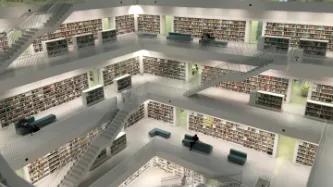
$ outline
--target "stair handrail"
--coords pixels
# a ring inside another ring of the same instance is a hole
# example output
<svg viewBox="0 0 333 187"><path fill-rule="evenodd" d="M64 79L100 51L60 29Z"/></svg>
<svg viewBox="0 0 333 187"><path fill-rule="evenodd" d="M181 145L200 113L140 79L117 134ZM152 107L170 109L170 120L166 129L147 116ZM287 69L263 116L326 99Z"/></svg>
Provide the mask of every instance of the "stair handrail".
<svg viewBox="0 0 333 187"><path fill-rule="evenodd" d="M40 9L30 14L31 13L24 13L22 16L6 29L1 32L6 34L8 46L10 49L12 46L16 41L19 37L18 36L13 34L16 31L21 31L21 35L23 34L22 31L26 31L30 29L39 29L44 27L44 21L52 15L52 13L55 13L59 11L61 7L57 6L60 4L55 3L59 0L51 0L47 2L49 3L44 4ZM0 59L6 59L2 53L3 53L9 48L0 48ZM46 11L38 11L45 9L46 9ZM52 1L54 4L51 4Z"/></svg>
<svg viewBox="0 0 333 187"><path fill-rule="evenodd" d="M139 101L140 101L138 96L141 96L141 94L147 94L147 83L144 83L144 84L131 89L128 93L127 96L129 97L125 99L127 100L123 102L123 104L118 112L118 113L126 111L130 115L131 112L134 104L137 107L139 107ZM78 157L74 162L69 171L65 174L65 176L69 173L73 171L76 165L77 166L79 163L79 159L85 154L86 154L92 142L96 140L98 137L98 135L93 138L91 138L88 144L85 149L81 153L80 152ZM113 119L107 122L106 126L102 127L102 129L98 134L100 135L107 131L110 126L116 118L116 117L118 114ZM62 186L61 185L63 182L63 180L61 180L58 186ZM122 121L123 125L127 122L126 121Z"/></svg>

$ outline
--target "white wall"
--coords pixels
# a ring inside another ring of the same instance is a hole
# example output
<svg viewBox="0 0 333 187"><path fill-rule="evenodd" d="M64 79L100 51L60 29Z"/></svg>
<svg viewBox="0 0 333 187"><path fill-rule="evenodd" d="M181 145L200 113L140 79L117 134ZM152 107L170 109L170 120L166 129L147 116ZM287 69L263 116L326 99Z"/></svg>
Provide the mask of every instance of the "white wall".
<svg viewBox="0 0 333 187"><path fill-rule="evenodd" d="M53 83L58 82L65 79L73 77L80 74L87 73L88 70L86 69L79 69L77 70L65 73L55 76L51 77L32 83L28 84L18 87L14 88L10 90L3 91L2 94L0 91L0 99L11 97L25 92L34 89L48 85Z"/></svg>

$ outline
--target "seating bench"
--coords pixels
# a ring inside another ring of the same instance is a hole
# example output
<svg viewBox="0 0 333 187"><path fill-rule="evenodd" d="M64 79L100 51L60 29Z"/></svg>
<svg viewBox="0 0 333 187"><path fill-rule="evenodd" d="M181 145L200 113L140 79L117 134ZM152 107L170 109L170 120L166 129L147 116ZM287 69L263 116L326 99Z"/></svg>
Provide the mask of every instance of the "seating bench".
<svg viewBox="0 0 333 187"><path fill-rule="evenodd" d="M212 40L207 39L209 40L204 40L200 39L199 42L199 44L212 46L223 47L227 47L228 43L227 41L218 40L210 39Z"/></svg>
<svg viewBox="0 0 333 187"><path fill-rule="evenodd" d="M171 134L170 132L157 128L152 129L150 132L149 130L149 135L150 137L159 136L166 138L170 138Z"/></svg>
<svg viewBox="0 0 333 187"><path fill-rule="evenodd" d="M169 35L167 37L168 40L172 40L185 42L189 42L193 41L193 39L192 35L187 34L183 34L179 33L169 32Z"/></svg>
<svg viewBox="0 0 333 187"><path fill-rule="evenodd" d="M198 141L193 145L192 149L193 149L209 154L212 152L213 146L210 145L200 141ZM184 138L182 141L182 144L187 147L190 147L191 142L193 142L192 138L193 136L186 134L185 133Z"/></svg>
<svg viewBox="0 0 333 187"><path fill-rule="evenodd" d="M56 120L56 116L53 114L49 114L51 115L48 115L37 120L32 122L33 123L29 123L29 126L33 126L35 125L40 128L41 128L48 125Z"/></svg>
<svg viewBox="0 0 333 187"><path fill-rule="evenodd" d="M236 150L232 149L231 148L229 152L228 159L229 161L237 164L244 165L246 162L247 158L247 154L243 152Z"/></svg>
<svg viewBox="0 0 333 187"><path fill-rule="evenodd" d="M22 125L17 122L15 124L15 129L17 134L24 135L34 132L34 130L33 126L35 126L35 125L39 128L41 128L55 121L56 120L56 116L53 114L51 114L37 120L35 120L35 118L33 116L26 119L27 121L27 126L20 126Z"/></svg>

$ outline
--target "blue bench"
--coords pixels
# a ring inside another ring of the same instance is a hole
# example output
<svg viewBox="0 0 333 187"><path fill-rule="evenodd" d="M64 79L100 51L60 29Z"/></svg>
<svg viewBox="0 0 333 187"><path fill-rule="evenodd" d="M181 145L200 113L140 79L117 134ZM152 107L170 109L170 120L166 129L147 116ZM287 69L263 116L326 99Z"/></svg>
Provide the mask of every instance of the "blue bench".
<svg viewBox="0 0 333 187"><path fill-rule="evenodd" d="M151 33L139 33L138 36L141 37L152 38L156 38L157 36L157 34Z"/></svg>
<svg viewBox="0 0 333 187"><path fill-rule="evenodd" d="M169 35L167 37L168 40L180 41L185 42L189 42L193 41L193 39L192 35L188 34L183 34L179 33L169 32Z"/></svg>
<svg viewBox="0 0 333 187"><path fill-rule="evenodd" d="M244 165L246 162L247 158L247 154L243 152L232 149L230 149L228 157L228 161L241 165Z"/></svg>
<svg viewBox="0 0 333 187"><path fill-rule="evenodd" d="M56 121L56 116L53 114L49 114L51 115L48 115L44 117L32 122L33 123L29 123L29 126L34 126L34 125L40 128L41 128L48 125L49 124L55 121Z"/></svg>
<svg viewBox="0 0 333 187"><path fill-rule="evenodd" d="M159 136L166 138L169 138L171 135L171 133L167 131L157 128L152 129L149 133L148 133L150 137Z"/></svg>
<svg viewBox="0 0 333 187"><path fill-rule="evenodd" d="M26 126L22 126L19 122L19 121L15 123L15 130L17 134L24 135L31 133L33 133L35 129L34 130L34 126L41 128L55 121L56 120L56 116L53 114L51 114L44 117L39 119L40 120L35 120L35 118L34 117L30 117L25 120L27 120L27 124Z"/></svg>
<svg viewBox="0 0 333 187"><path fill-rule="evenodd" d="M228 43L227 41L218 40L212 39L200 39L199 42L199 44L212 46L223 47L227 47Z"/></svg>
<svg viewBox="0 0 333 187"><path fill-rule="evenodd" d="M200 141L198 141L193 145L192 149L193 149L209 154L212 152L213 146L210 145ZM186 134L185 133L184 138L182 141L182 144L187 147L190 147L191 143L192 142L193 142L192 138L193 136Z"/></svg>

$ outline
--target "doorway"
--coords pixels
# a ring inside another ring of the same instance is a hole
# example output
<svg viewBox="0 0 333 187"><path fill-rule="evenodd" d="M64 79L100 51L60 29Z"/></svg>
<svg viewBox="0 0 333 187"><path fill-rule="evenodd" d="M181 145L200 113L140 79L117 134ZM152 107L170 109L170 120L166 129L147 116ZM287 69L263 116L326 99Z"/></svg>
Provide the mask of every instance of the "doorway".
<svg viewBox="0 0 333 187"><path fill-rule="evenodd" d="M249 43L254 44L256 44L257 43L260 36L262 36L263 24L263 22L259 21L251 21L251 25L250 38Z"/></svg>
<svg viewBox="0 0 333 187"><path fill-rule="evenodd" d="M184 129L187 129L187 115L188 111L184 109L178 108L176 109L177 115L177 122L176 126Z"/></svg>
<svg viewBox="0 0 333 187"><path fill-rule="evenodd" d="M294 79L292 83L292 88L290 102L296 104L302 105L306 105L308 94L310 86L310 82L308 81L298 79Z"/></svg>
<svg viewBox="0 0 333 187"><path fill-rule="evenodd" d="M284 158L284 159L292 161L294 156L295 149L297 140L293 138L287 136L279 135L278 147L277 156L279 158Z"/></svg>

